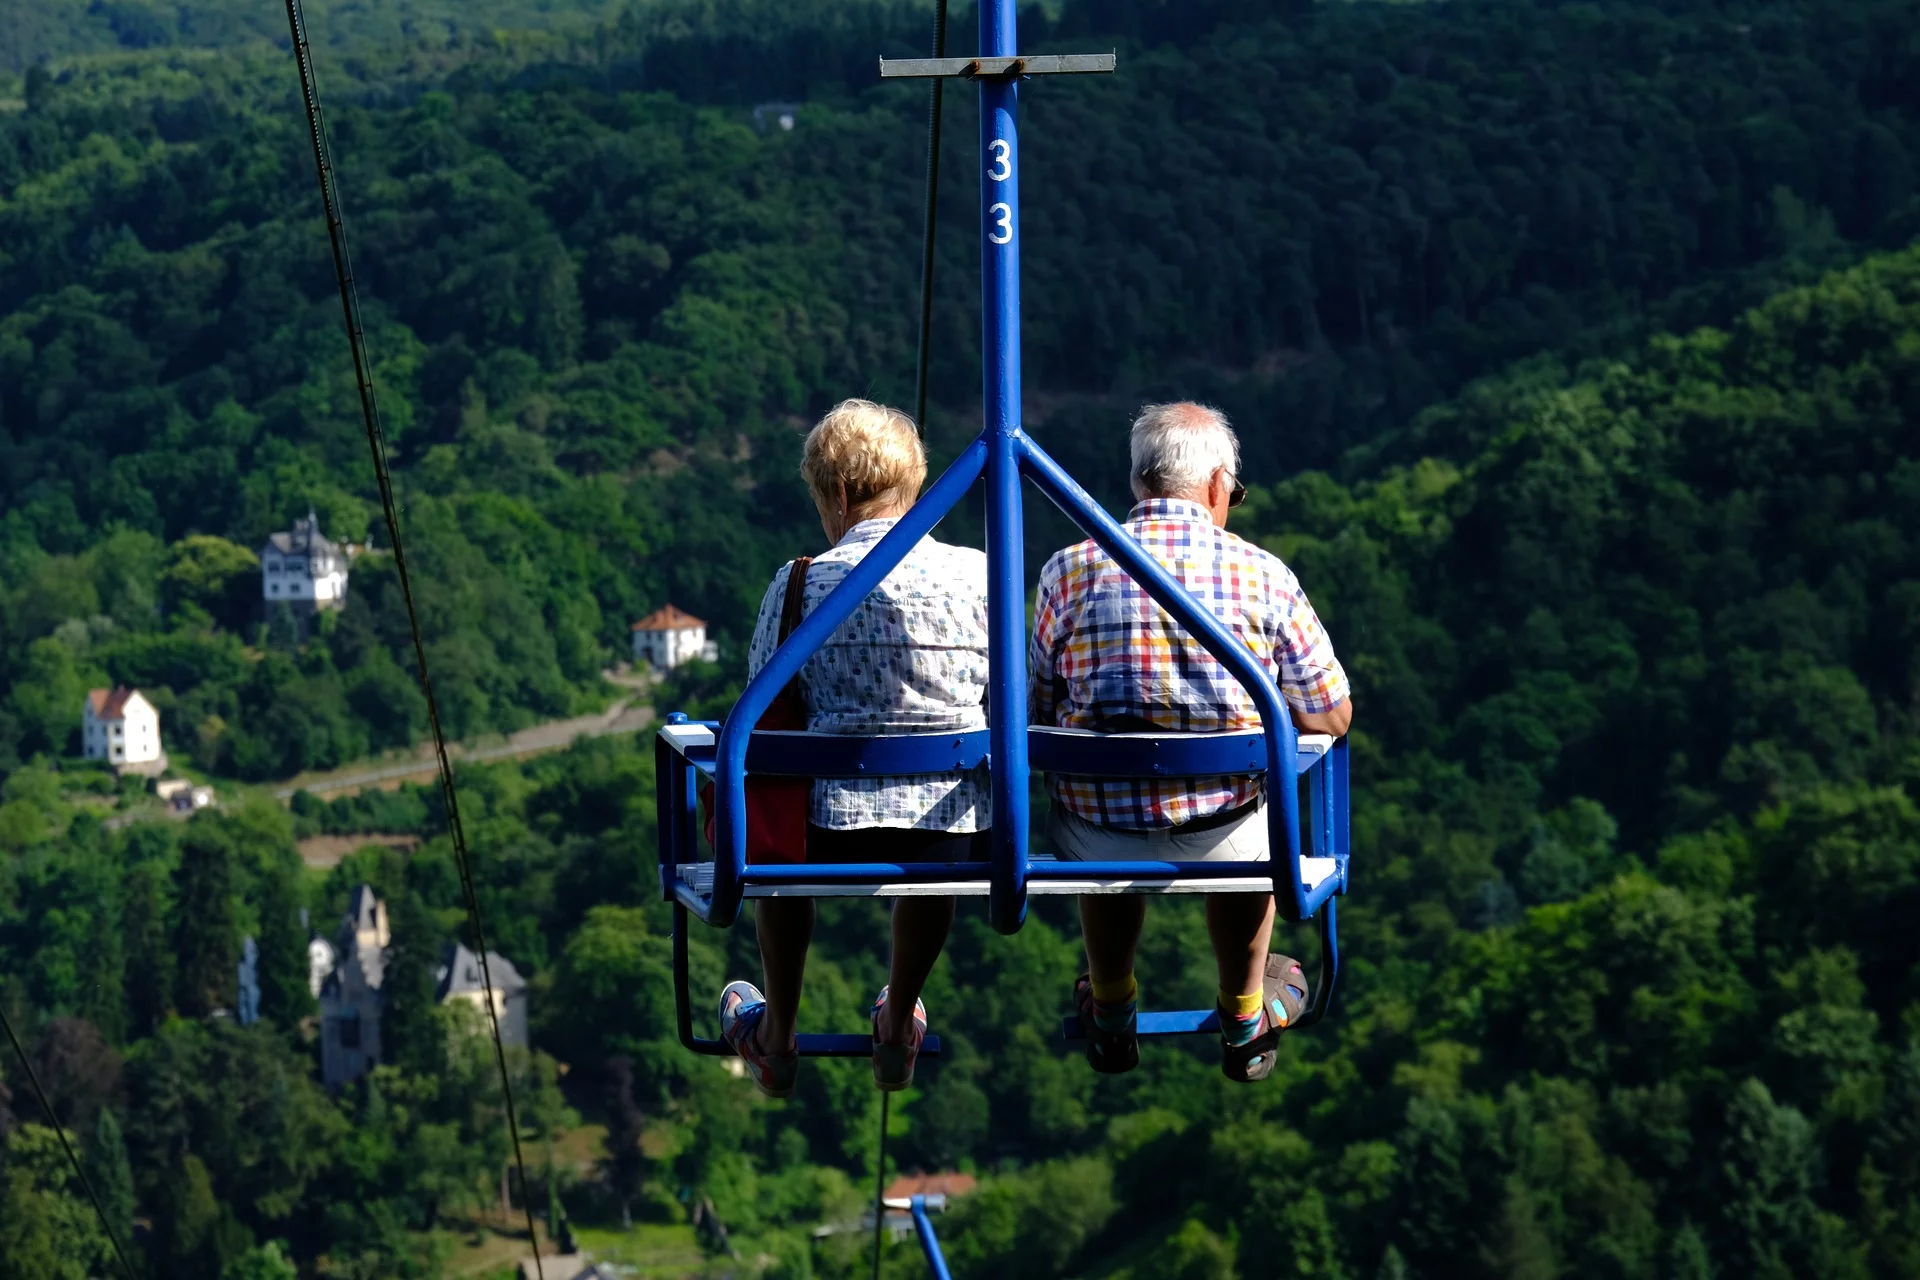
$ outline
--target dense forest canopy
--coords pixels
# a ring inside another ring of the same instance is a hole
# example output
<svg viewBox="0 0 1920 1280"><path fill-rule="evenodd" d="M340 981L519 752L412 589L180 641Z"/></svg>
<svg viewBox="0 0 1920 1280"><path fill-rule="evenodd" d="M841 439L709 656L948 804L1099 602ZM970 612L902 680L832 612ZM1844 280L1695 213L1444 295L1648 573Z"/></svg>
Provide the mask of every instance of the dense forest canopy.
<svg viewBox="0 0 1920 1280"><path fill-rule="evenodd" d="M1315 598L1359 690L1350 975L1334 1020L1285 1044L1269 1086L1231 1090L1200 1051L1156 1047L1134 1075L1099 1079L1052 1039L1078 959L1070 915L1048 906L1011 940L966 913L927 998L953 1050L894 1115L896 1163L989 1175L944 1227L963 1277L1910 1277L1920 1264L1920 449L1920 220L1914 3L1271 5L1133 2L1038 9L1023 20L1033 48L1120 47L1120 76L1033 88L1024 102L1029 427L1113 508L1124 503L1123 425L1143 397L1209 397L1240 423L1253 491L1235 526L1287 558ZM127 788L73 759L83 691L125 681L152 695L177 758L225 784L346 763L424 731L287 63L269 23L189 34L224 6L76 5L0 120L0 992L118 1224L157 1279L442 1275L499 1195L506 1136L487 1052L433 1006L433 965L465 914L437 794L417 788L281 806L242 794L188 822L123 824ZM925 5L739 4L393 11L408 34L324 32L346 7L313 8L338 157L437 688L459 736L601 707L630 620L668 598L714 621L726 661L678 672L658 704L722 710L739 680L737 646L773 566L820 540L793 468L799 429L841 395L911 392L923 98L869 83L873 54L923 43ZM858 1216L879 1117L863 1064L810 1064L786 1107L673 1045L647 745L613 738L523 764L460 770L488 941L532 980L534 1046L511 1059L535 1181L515 1195L591 1229L725 1221L737 1253L784 1278L865 1273L855 1237L808 1242L813 1225ZM338 1096L316 1081L302 911L325 932L363 881L392 909L385 1066ZM104 1275L105 1239L11 1063L1 1072L0 1273ZM952 95L929 440L948 456L978 420L971 103ZM334 537L365 542L347 605L307 636L259 607L258 547L311 506ZM809 974L808 1023L853 1028L884 971L879 908L829 906ZM1157 905L1141 971L1151 1008L1204 1003L1210 984L1192 905ZM696 940L697 991L754 967L747 929ZM75 59L132 8L175 15L154 47ZM243 937L258 941L262 1022L228 1019ZM296 839L383 836L322 876L303 871ZM794 130L755 128L753 105L799 101ZM1032 556L1067 534L1030 503ZM473 37L482 16L543 33Z"/></svg>
<svg viewBox="0 0 1920 1280"><path fill-rule="evenodd" d="M1657 323L1717 318L1757 292L1918 226L1909 4L1769 4L1672 13L1658 7L1125 6L1029 16L1035 48L1103 38L1128 45L1126 75L1033 89L1027 109L1028 379L1032 429L1108 500L1123 496L1115 431L1143 395L1210 395L1246 421L1250 475L1333 465L1469 378L1542 348L1606 352ZM373 95L335 112L335 131L378 369L457 732L506 727L577 706L633 617L669 597L737 641L769 569L816 536L791 463L795 427L842 393L904 396L912 366L921 99L868 81L873 46L907 48L919 9L807 6L749 30L753 7L629 11L578 52L468 64L399 106ZM184 49L36 72L24 108L0 119L0 413L6 578L70 597L9 608L0 669L17 679L34 644L67 618L111 618L114 632L39 653L38 685L115 678L164 688L171 720L207 738L206 765L252 777L335 763L420 731L379 649L405 661L387 584L372 564L341 629L298 663L245 665L231 647L240 620L127 595L190 554L242 577L240 552L187 538L220 538L245 551L311 505L337 537L368 532L372 490L286 56L264 48L217 61ZM966 102L954 103L935 336L935 443L952 450L968 428L977 357ZM64 727L16 701L0 724L0 758L65 746ZM812 89L796 130L755 132L750 103Z"/></svg>

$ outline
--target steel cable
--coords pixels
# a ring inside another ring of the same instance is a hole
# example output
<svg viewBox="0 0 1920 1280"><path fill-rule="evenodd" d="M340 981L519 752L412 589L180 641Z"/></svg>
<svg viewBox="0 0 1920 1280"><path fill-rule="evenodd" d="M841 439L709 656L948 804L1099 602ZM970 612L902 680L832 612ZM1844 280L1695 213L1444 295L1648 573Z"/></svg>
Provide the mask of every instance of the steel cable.
<svg viewBox="0 0 1920 1280"><path fill-rule="evenodd" d="M405 608L435 749L440 787L468 917L480 963L487 1014L536 1270L541 1280L544 1275L521 1142L478 901L440 714L432 682L403 546L387 454L387 445L378 410L359 306L337 195L337 187L312 70L311 54L300 0L285 0L340 295L370 452Z"/></svg>
<svg viewBox="0 0 1920 1280"><path fill-rule="evenodd" d="M136 1275L93 1185L59 1121L53 1107L16 1034L10 1018L6 1015L4 1007L0 1007L0 1022L18 1058L36 1097L97 1214L118 1261L128 1280L136 1280Z"/></svg>

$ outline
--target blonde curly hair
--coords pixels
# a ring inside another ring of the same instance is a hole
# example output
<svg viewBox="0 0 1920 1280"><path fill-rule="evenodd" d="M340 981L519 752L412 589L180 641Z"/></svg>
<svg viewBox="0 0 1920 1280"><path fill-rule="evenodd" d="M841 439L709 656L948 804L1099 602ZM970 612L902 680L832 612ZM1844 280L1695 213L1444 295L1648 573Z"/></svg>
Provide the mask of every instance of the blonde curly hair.
<svg viewBox="0 0 1920 1280"><path fill-rule="evenodd" d="M849 525L871 517L876 512L913 503L927 475L927 456L912 418L900 410L862 399L848 399L835 406L810 431L804 441L800 471L817 506L823 511L837 510L843 485Z"/></svg>

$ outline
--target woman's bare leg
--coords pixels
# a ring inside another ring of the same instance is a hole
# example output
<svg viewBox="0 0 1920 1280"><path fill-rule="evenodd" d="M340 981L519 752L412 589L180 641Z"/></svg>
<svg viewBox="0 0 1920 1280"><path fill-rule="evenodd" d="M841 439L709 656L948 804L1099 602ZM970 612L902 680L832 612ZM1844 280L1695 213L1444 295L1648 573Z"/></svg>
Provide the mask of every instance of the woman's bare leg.
<svg viewBox="0 0 1920 1280"><path fill-rule="evenodd" d="M805 966L815 922L815 905L810 898L765 898L755 903L756 930L763 966L763 991L768 1006L756 1034L762 1052L788 1053L794 1044L796 1012L801 998Z"/></svg>
<svg viewBox="0 0 1920 1280"><path fill-rule="evenodd" d="M892 952L887 1003L882 1014L879 1030L882 1043L903 1044L909 1040L914 1007L947 939L956 912L956 900L951 897L905 897L897 900L892 917Z"/></svg>

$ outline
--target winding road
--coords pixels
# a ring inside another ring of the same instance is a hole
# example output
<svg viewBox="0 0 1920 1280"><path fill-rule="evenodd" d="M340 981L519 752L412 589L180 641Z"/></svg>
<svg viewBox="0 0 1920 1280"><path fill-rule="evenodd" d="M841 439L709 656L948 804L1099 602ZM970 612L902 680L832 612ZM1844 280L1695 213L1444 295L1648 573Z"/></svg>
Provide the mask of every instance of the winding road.
<svg viewBox="0 0 1920 1280"><path fill-rule="evenodd" d="M617 735L638 732L653 722L654 714L651 706L637 705L637 697L622 699L600 714L546 722L512 733L503 740L482 745L448 744L449 759L460 762L478 762L519 757L566 747L579 738ZM301 791L321 795L402 780L433 776L438 766L431 744L425 744L410 759L370 767L352 766L326 774L302 775L273 790L274 798L284 800Z"/></svg>

